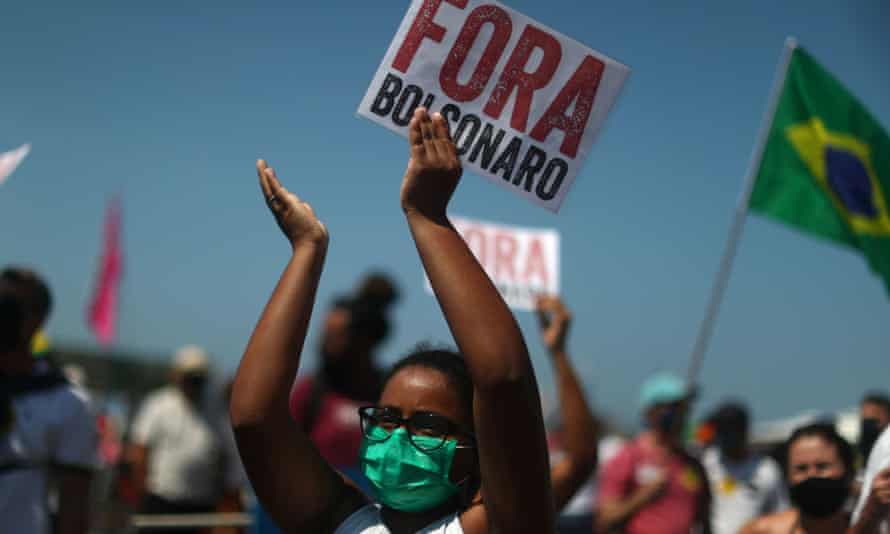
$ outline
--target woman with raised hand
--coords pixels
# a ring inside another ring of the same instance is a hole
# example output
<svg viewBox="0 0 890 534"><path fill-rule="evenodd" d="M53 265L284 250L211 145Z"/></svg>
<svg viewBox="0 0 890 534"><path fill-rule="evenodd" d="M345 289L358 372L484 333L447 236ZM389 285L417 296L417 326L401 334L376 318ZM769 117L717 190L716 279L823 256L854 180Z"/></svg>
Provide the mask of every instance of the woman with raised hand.
<svg viewBox="0 0 890 534"><path fill-rule="evenodd" d="M406 533L479 534L488 532L548 534L554 531L555 515L538 389L528 352L517 323L488 277L446 217L446 207L461 177L461 166L443 116L418 108L409 127L410 160L401 187L401 203L411 234L460 354L422 348L397 363L386 378L378 404L360 409L364 439L360 454L363 470L373 486L373 503L324 461L307 436L289 420L288 391L297 369L328 242L328 233L309 205L285 189L262 159L258 163L258 174L267 203L294 251L249 341L234 386L229 412L244 464L257 495L265 508L285 531L348 534Z"/></svg>

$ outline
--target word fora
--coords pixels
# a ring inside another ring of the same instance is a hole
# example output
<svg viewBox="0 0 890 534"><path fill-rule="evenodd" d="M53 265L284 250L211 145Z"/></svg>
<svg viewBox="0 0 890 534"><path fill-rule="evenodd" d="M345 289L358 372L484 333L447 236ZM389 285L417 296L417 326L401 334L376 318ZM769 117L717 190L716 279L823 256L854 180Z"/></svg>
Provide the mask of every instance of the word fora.
<svg viewBox="0 0 890 534"><path fill-rule="evenodd" d="M440 111L447 121L459 156L477 165L482 169L530 192L534 186L534 194L543 201L552 200L557 194L569 170L568 162L558 157L549 157L546 151L532 144L525 146L521 137L513 135L509 143L503 143L506 132L473 114L462 114L460 107L448 102ZM437 97L431 93L425 95L420 87L412 84L404 85L401 78L389 73L384 80L369 110L381 117L388 117L398 126L404 127L408 125L415 109L423 100L423 106L430 110Z"/></svg>
<svg viewBox="0 0 890 534"><path fill-rule="evenodd" d="M484 93L513 33L513 21L509 13L498 5L484 4L472 10L467 16L453 45L442 63L439 74L439 85L446 96L455 102L474 102ZM556 73L563 56L562 46L557 37L528 23L523 30L482 110L490 119L499 119L514 92L516 97L510 121L511 129L526 133L532 100L535 93L547 87ZM554 129L565 133L559 151L566 157L575 158L593 106L605 66L604 61L586 53L580 63L527 135L542 144ZM442 0L424 0L390 67L405 75L425 39L440 44L448 30L435 22L434 18L442 4ZM466 84L457 80L485 25L490 25L492 30L485 47ZM443 0L458 9L466 9L469 0ZM536 52L541 53L533 72L526 71Z"/></svg>

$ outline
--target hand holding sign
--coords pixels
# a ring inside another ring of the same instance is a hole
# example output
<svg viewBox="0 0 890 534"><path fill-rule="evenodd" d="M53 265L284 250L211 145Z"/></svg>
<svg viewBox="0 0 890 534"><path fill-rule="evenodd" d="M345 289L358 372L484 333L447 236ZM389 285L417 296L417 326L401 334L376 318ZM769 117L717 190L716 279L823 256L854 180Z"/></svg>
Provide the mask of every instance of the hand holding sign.
<svg viewBox="0 0 890 534"><path fill-rule="evenodd" d="M542 333L542 337L545 345L551 353L559 352L565 350L565 344L572 317L570 313L559 298L555 296L539 296L536 302L536 310L540 326Z"/></svg>
<svg viewBox="0 0 890 534"><path fill-rule="evenodd" d="M266 162L261 159L257 161L257 170L260 186L268 207L274 216L279 226L295 249L301 243L311 243L326 247L328 240L328 233L326 227L318 220L309 204L300 200L296 195L290 192L280 184L273 169L267 166Z"/></svg>
<svg viewBox="0 0 890 534"><path fill-rule="evenodd" d="M557 211L589 151L629 71L627 67L493 0L413 0L358 109L358 114L404 136L416 107L439 111L451 126L455 146L464 166L504 188L550 210Z"/></svg>
<svg viewBox="0 0 890 534"><path fill-rule="evenodd" d="M444 118L438 112L431 118L426 109L421 107L416 110L409 126L410 160L402 183L400 195L402 208L407 214L418 213L431 219L444 219L448 203L456 188L462 172L462 168Z"/></svg>

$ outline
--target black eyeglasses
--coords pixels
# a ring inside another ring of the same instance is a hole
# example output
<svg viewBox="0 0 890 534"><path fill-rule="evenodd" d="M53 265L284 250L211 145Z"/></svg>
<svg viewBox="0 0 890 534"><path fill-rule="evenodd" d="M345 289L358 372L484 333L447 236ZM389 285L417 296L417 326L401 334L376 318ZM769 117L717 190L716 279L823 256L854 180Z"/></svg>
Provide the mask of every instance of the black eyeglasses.
<svg viewBox="0 0 890 534"><path fill-rule="evenodd" d="M375 406L364 406L359 409L362 431L364 436L370 441L379 443L388 440L398 428L403 427L407 430L409 439L413 446L422 451L429 452L438 449L444 445L449 435L457 435L467 438L471 443L467 445L458 445L459 448L475 447L475 436L471 433L462 430L459 426L443 416L430 412L417 411L408 418L403 418L398 410L391 408L383 408Z"/></svg>

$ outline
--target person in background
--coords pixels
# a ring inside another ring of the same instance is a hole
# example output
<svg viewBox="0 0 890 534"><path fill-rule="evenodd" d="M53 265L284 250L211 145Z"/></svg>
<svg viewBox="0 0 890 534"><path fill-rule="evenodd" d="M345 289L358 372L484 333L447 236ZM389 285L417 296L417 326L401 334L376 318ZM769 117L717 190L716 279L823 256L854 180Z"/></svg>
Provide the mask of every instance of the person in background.
<svg viewBox="0 0 890 534"><path fill-rule="evenodd" d="M863 462L867 460L872 449L881 434L890 424L890 396L882 392L873 391L866 394L860 404L860 432L857 445Z"/></svg>
<svg viewBox="0 0 890 534"><path fill-rule="evenodd" d="M844 506L849 496L855 472L854 461L854 451L851 445L839 435L831 423L816 423L797 428L783 446L781 462L793 507L785 511L761 517L749 523L741 530L741 534L841 534L846 531L850 518Z"/></svg>
<svg viewBox="0 0 890 534"><path fill-rule="evenodd" d="M853 515L852 523L849 534L890 534L890 427L886 427L870 449L870 453L867 459L863 481L863 485Z"/></svg>
<svg viewBox="0 0 890 534"><path fill-rule="evenodd" d="M170 385L150 394L143 403L133 420L129 455L137 496L144 514L212 513L227 491L237 491L237 488L226 488L224 482L227 458L219 430L204 403L204 394L209 375L209 357L202 348L190 345L177 350L173 360ZM175 532L201 532L201 529L180 529ZM154 532L143 528L142 533Z"/></svg>
<svg viewBox="0 0 890 534"><path fill-rule="evenodd" d="M690 396L688 390L682 380L670 374L658 374L647 380L642 387L640 401L646 428L640 435L626 445L603 469L598 492L598 508L595 515L595 530L603 533L619 529L628 534L687 534L695 528L704 533L710 533L710 491L702 465L683 448L682 437Z"/></svg>
<svg viewBox="0 0 890 534"><path fill-rule="evenodd" d="M358 407L376 402L381 392L384 373L376 362L377 349L391 331L388 309L398 299L398 291L391 279L381 273L372 273L364 278L354 295L336 299L325 317L319 349L320 365L316 374L297 379L292 389L289 404L292 417L311 438L325 459L362 488L367 490L367 481L361 474L357 460L362 437L358 416Z"/></svg>
<svg viewBox="0 0 890 534"><path fill-rule="evenodd" d="M597 463L597 443L600 437L601 425L590 409L579 380L573 368L566 348L568 333L573 318L559 297L543 296L537 299L536 308L543 342L548 351L553 366L560 412L559 454L551 454L551 480L557 512L563 510L588 480ZM561 534L569 534L575 532L590 532L592 515L576 517L560 517L557 530Z"/></svg>
<svg viewBox="0 0 890 534"><path fill-rule="evenodd" d="M0 525L3 532L30 534L85 534L89 527L89 498L92 475L97 465L98 434L86 391L68 382L56 368L31 356L31 341L49 316L52 300L48 286L34 271L10 266L0 273L0 409L3 415L0 430ZM58 504L55 526L51 521L47 495L51 480L57 489Z"/></svg>
<svg viewBox="0 0 890 534"><path fill-rule="evenodd" d="M749 445L749 413L743 404L735 402L727 402L720 406L709 419L714 428L715 445L706 449L702 457L702 462L710 482L713 501L712 520L712 531L716 534L736 534L740 528L755 518L785 510L789 505L780 468L773 459L751 452Z"/></svg>

